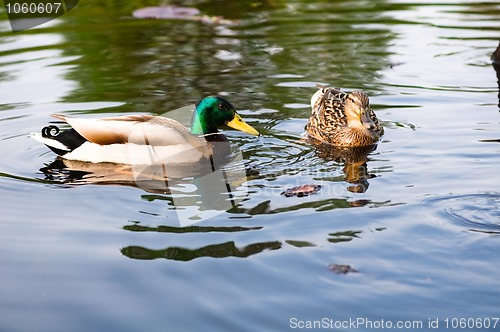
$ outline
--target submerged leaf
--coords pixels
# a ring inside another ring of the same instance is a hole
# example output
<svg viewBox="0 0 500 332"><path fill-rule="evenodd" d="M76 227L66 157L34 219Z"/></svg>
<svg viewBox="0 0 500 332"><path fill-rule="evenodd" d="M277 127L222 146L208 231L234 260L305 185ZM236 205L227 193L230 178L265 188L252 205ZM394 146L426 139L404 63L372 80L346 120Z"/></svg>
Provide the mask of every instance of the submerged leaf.
<svg viewBox="0 0 500 332"><path fill-rule="evenodd" d="M329 269L333 272L337 274L342 274L355 273L359 271L353 268L349 265L334 264L330 264L329 267Z"/></svg>

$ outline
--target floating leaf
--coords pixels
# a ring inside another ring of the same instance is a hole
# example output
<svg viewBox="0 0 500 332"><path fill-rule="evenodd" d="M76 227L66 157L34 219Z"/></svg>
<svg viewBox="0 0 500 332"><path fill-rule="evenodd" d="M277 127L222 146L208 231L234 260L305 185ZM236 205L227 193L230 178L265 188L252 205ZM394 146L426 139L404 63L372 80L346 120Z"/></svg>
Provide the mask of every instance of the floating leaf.
<svg viewBox="0 0 500 332"><path fill-rule="evenodd" d="M294 197L292 196L302 197L317 193L321 188L321 185L310 184L306 184L306 185L297 186L292 188L287 189L280 194L286 197Z"/></svg>

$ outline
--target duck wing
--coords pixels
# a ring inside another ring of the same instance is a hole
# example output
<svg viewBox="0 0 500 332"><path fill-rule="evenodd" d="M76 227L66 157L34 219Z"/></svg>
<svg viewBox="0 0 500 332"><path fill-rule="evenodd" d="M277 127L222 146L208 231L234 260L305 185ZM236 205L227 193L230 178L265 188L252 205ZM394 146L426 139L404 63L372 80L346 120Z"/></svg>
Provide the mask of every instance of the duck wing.
<svg viewBox="0 0 500 332"><path fill-rule="evenodd" d="M53 114L54 117L67 123L83 137L90 142L102 145L119 144L132 143L142 145L165 146L183 144L188 144L194 147L200 147L207 144L203 140L191 134L187 128L177 121L169 118L147 115L134 115L102 118L98 119L73 118L57 114Z"/></svg>
<svg viewBox="0 0 500 332"><path fill-rule="evenodd" d="M312 111L312 117L323 126L331 130L334 130L340 127L347 126L347 120L344 109L346 100L349 95L339 89L318 85L319 90L314 94L311 100Z"/></svg>

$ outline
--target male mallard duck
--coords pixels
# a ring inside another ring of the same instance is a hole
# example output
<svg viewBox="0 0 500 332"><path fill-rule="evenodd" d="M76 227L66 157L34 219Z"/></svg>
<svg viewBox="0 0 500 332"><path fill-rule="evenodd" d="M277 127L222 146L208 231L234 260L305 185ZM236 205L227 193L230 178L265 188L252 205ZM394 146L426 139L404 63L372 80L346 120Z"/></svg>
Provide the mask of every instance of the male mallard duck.
<svg viewBox="0 0 500 332"><path fill-rule="evenodd" d="M311 98L312 113L306 126L306 130L309 135L317 140L341 147L355 147L372 145L377 142L383 133L383 129L378 120L374 112L370 109L368 95L362 91L355 91L348 93L344 92L339 89L317 85L319 89Z"/></svg>
<svg viewBox="0 0 500 332"><path fill-rule="evenodd" d="M94 163L103 162L137 165L160 163L165 164L183 164L196 163L201 160L229 153L228 141L224 135L218 132L218 128L225 125L252 135L260 135L257 131L244 121L229 102L219 96L209 96L200 101L197 105L192 118L190 130L175 120L159 116L145 115L135 115L94 119L71 118L61 115L52 116L69 124L72 128L61 132L58 127L52 125L43 128L40 134L31 134L35 139L45 144L53 151L65 159L85 161Z"/></svg>

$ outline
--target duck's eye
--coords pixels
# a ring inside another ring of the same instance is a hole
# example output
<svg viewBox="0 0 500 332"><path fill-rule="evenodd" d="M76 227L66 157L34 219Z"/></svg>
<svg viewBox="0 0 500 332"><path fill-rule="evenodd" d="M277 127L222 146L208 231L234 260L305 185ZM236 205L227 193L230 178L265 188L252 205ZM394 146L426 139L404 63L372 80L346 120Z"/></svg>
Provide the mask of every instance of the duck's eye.
<svg viewBox="0 0 500 332"><path fill-rule="evenodd" d="M219 109L222 110L224 109L224 105L221 103L219 103L218 106Z"/></svg>

